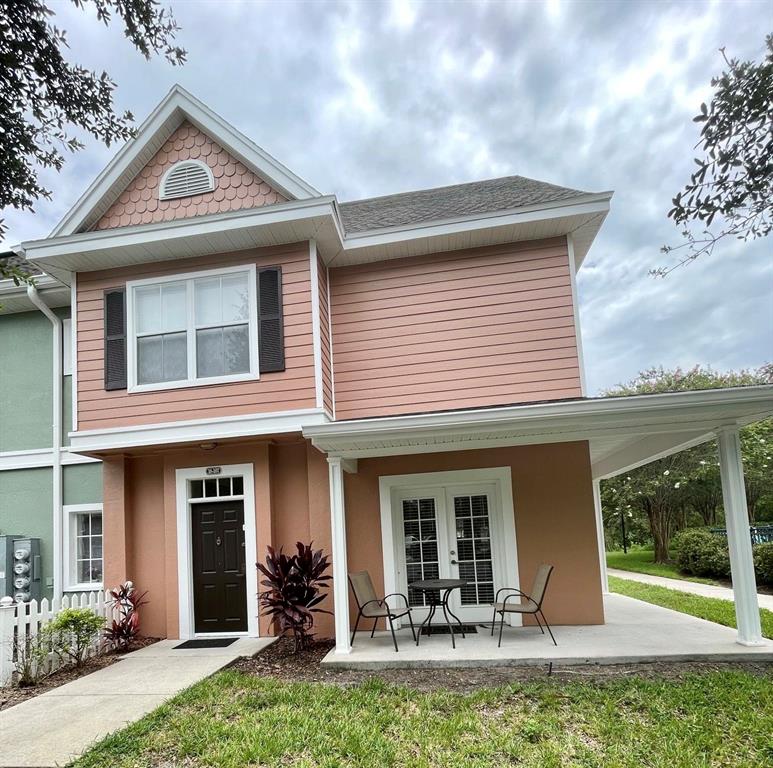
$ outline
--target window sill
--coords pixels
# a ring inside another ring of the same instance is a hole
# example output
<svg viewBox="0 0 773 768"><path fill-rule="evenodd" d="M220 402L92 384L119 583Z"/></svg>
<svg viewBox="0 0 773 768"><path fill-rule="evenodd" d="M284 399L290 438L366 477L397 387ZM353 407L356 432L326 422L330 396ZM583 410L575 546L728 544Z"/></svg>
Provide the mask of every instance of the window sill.
<svg viewBox="0 0 773 768"><path fill-rule="evenodd" d="M70 585L63 588L63 593L74 593L93 592L102 591L104 588L103 583L89 583Z"/></svg>
<svg viewBox="0 0 773 768"><path fill-rule="evenodd" d="M259 374L248 373L228 376L214 377L203 379L189 380L170 382L162 382L155 384L138 384L129 386L127 390L128 394L163 391L186 388L195 388L214 385L252 381L258 381L260 377Z"/></svg>

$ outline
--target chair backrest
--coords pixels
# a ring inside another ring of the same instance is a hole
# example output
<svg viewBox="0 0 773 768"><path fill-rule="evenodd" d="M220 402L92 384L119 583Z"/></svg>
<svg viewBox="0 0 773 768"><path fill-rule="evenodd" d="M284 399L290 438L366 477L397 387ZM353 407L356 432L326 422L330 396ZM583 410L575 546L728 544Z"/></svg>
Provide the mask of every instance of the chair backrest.
<svg viewBox="0 0 773 768"><path fill-rule="evenodd" d="M538 568L530 595L530 598L539 606L541 606L548 584L552 572L554 567L548 564L542 564Z"/></svg>
<svg viewBox="0 0 773 768"><path fill-rule="evenodd" d="M360 571L358 572L349 573L348 577L357 603L360 609L368 602L378 599L370 575L368 571Z"/></svg>

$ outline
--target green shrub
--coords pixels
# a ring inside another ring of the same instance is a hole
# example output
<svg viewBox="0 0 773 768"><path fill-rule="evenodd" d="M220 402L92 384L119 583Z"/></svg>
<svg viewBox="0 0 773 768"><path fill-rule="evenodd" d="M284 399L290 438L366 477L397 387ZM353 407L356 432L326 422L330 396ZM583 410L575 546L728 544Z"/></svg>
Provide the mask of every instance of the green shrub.
<svg viewBox="0 0 773 768"><path fill-rule="evenodd" d="M676 555L677 563L681 570L690 575L718 578L728 578L730 574L730 565L727 540L705 529L686 529L675 535L672 541L672 547Z"/></svg>
<svg viewBox="0 0 773 768"><path fill-rule="evenodd" d="M756 575L759 583L773 586L773 541L754 545L754 562Z"/></svg>
<svg viewBox="0 0 773 768"><path fill-rule="evenodd" d="M90 608L69 608L61 611L48 626L55 648L59 649L60 654L66 657L77 666L81 665L90 646L96 639L104 624L104 619L98 616Z"/></svg>

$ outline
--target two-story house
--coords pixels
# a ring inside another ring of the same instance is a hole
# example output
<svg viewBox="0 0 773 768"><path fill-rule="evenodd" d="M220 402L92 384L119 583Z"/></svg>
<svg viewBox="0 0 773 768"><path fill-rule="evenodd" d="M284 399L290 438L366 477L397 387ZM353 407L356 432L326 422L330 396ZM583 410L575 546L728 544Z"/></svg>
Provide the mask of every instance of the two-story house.
<svg viewBox="0 0 773 768"><path fill-rule="evenodd" d="M369 570L379 592L406 592L416 579L451 575L467 582L452 598L461 621L488 619L498 587L529 585L540 562L556 567L544 611L552 624L603 624L604 569L597 480L720 434L729 520L741 521L745 514L737 426L773 411L771 388L605 399L586 397L575 278L609 210L611 192L587 193L517 176L348 202L320 193L178 86L174 88L46 239L21 244L16 252L71 290L73 407L70 450L103 462L104 583L131 579L150 594L143 621L146 633L169 637L271 632L258 610L256 564L269 545L291 548L301 539L333 553L333 618L320 617L322 633L335 631L338 653L349 652L350 603L347 572ZM745 600L754 592L749 540L730 526L735 581ZM741 639L753 640L759 630L750 608L740 619ZM422 593L409 592L418 618L426 610Z"/></svg>

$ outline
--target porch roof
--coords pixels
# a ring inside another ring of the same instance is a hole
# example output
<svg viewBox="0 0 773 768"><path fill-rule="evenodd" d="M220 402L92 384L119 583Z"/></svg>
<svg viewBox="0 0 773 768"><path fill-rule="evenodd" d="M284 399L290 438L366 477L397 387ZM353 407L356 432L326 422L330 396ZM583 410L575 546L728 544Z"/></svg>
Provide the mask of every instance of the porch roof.
<svg viewBox="0 0 773 768"><path fill-rule="evenodd" d="M343 421L305 428L304 433L321 452L347 459L583 440L589 441L594 479L608 477L711 439L720 427L748 424L773 415L773 385L607 398L591 398L437 413Z"/></svg>

